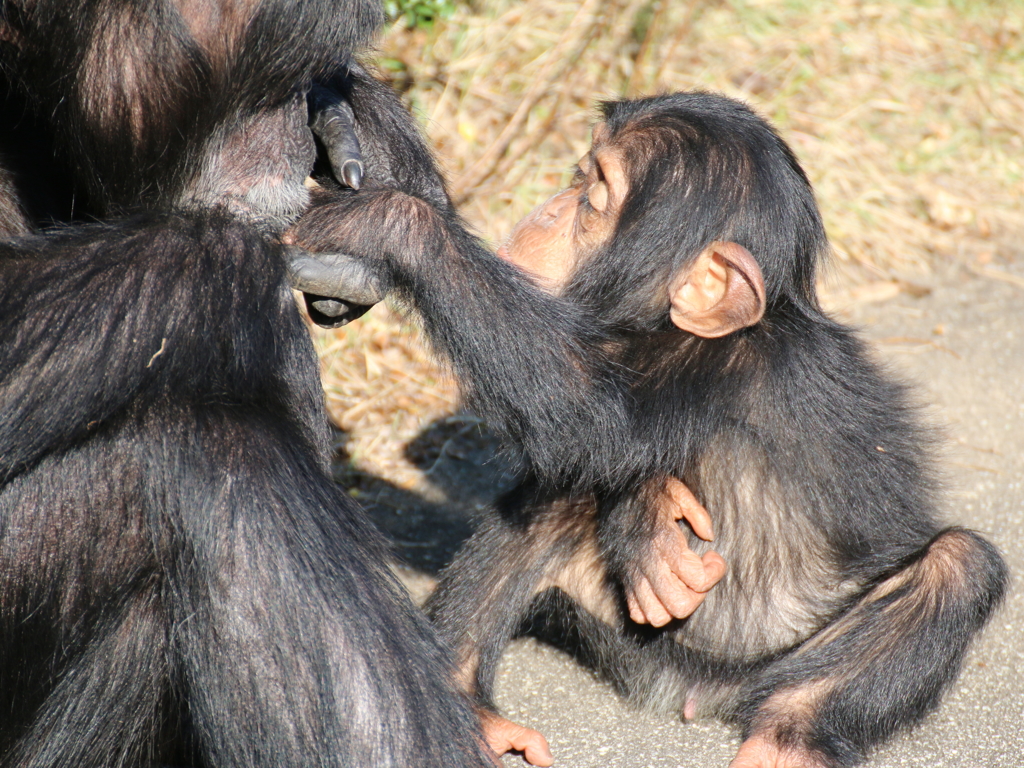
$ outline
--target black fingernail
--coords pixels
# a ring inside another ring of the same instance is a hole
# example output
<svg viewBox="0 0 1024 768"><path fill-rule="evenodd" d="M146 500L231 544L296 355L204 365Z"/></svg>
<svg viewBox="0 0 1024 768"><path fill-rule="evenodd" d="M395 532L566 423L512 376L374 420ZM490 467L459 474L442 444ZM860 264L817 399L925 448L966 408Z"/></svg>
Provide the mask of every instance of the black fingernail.
<svg viewBox="0 0 1024 768"><path fill-rule="evenodd" d="M343 326L365 314L373 306L353 304L329 297L305 293L304 298L310 319L317 325L324 328L335 329Z"/></svg>
<svg viewBox="0 0 1024 768"><path fill-rule="evenodd" d="M334 299L323 299L311 302L311 306L315 308L320 313L330 318L337 318L350 308L347 304Z"/></svg>
<svg viewBox="0 0 1024 768"><path fill-rule="evenodd" d="M342 181L351 188L358 191L360 189L363 176L363 167L360 161L353 159L349 159L344 164L342 168Z"/></svg>

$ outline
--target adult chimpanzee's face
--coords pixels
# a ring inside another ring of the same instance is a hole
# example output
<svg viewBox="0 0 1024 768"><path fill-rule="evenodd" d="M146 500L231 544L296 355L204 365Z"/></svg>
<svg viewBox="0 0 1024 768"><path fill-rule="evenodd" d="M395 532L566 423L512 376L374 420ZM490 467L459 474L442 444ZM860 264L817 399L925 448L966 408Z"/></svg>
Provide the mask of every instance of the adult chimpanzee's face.
<svg viewBox="0 0 1024 768"><path fill-rule="evenodd" d="M498 255L538 278L541 285L553 292L559 292L566 284L577 266L612 236L628 188L621 148L603 146L600 140L603 133L600 126L595 130L595 143L590 152L581 159L573 184L535 209L516 225L505 244L498 251Z"/></svg>

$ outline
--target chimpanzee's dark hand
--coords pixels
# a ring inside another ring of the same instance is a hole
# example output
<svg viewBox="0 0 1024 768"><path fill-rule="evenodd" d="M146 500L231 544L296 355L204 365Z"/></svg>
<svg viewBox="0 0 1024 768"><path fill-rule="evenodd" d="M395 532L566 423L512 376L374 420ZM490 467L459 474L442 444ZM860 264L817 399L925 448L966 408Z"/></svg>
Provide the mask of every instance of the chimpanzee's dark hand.
<svg viewBox="0 0 1024 768"><path fill-rule="evenodd" d="M444 216L429 202L395 189L380 187L371 177L361 191L326 189L312 189L312 206L281 236L284 244L297 246L313 254L342 254L374 263L370 269L382 277L398 277L403 270L430 257L436 250L449 247L450 233ZM390 278L383 284L386 289L391 287Z"/></svg>
<svg viewBox="0 0 1024 768"><path fill-rule="evenodd" d="M340 184L356 190L360 189L365 172L362 153L356 131L355 116L352 107L343 95L334 89L315 83L307 94L311 129L326 151L335 180Z"/></svg>
<svg viewBox="0 0 1024 768"><path fill-rule="evenodd" d="M313 322L322 327L331 328L340 327L360 317L386 295L389 281L378 263L341 254L323 253L314 254L294 246L286 246L289 277L292 287L303 292L307 310Z"/></svg>
<svg viewBox="0 0 1024 768"><path fill-rule="evenodd" d="M371 181L377 186L399 190L428 202L438 210L447 213L453 212L443 179L416 123L399 96L387 83L380 81L355 60L349 60L333 75L316 83L309 93L310 126L328 155L333 175L340 184L355 189L365 189ZM352 174L358 169L358 177Z"/></svg>
<svg viewBox="0 0 1024 768"><path fill-rule="evenodd" d="M380 300L393 288L407 286L417 272L411 266L421 262L437 249L449 245L445 219L431 203L396 190L368 184L362 191L318 189L313 191L313 205L281 237L285 246L298 248L289 252L293 285L298 289L315 295L313 319L319 324L335 327L361 314L365 306ZM325 297L339 301L342 307L322 301ZM325 321L325 314L338 320Z"/></svg>

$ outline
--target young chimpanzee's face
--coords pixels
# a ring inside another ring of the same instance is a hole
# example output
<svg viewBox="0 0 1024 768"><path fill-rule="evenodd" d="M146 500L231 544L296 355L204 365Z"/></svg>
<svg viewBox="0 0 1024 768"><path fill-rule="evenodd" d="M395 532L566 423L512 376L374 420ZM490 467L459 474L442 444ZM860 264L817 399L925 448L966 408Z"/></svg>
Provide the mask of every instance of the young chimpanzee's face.
<svg viewBox="0 0 1024 768"><path fill-rule="evenodd" d="M599 125L594 130L594 146L580 161L572 185L536 208L516 225L506 242L498 251L498 255L536 277L541 285L556 294L565 286L575 269L590 255L606 243L614 233L620 210L628 191L628 186L622 149L602 143L603 126Z"/></svg>
<svg viewBox="0 0 1024 768"><path fill-rule="evenodd" d="M619 258L614 238L630 189L630 171L635 174L638 155L651 148L644 145L645 130L629 125L612 137L603 123L594 129L594 144L580 162L572 185L535 209L516 225L505 244L498 251L498 255L532 275L543 289L560 294L577 272L586 269L587 262L601 252L601 258ZM765 308L765 287L756 259L742 245L727 241L712 241L680 268L672 266L672 253L653 254L654 258L664 258L671 277L649 300L661 304L672 323L682 330L706 338L722 337L760 321ZM645 208L640 225L657 229L666 227L655 211ZM659 155L659 161L683 159Z"/></svg>

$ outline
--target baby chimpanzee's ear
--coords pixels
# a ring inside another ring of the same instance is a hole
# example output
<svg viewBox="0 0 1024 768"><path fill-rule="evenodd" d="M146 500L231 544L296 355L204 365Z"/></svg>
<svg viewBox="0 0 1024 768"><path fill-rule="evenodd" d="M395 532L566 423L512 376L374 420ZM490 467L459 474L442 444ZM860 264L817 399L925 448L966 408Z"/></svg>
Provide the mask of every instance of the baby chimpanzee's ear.
<svg viewBox="0 0 1024 768"><path fill-rule="evenodd" d="M676 275L669 284L670 314L672 321L678 328L704 338L718 338L758 322L765 312L765 289L761 271L754 258L746 248L733 242L714 242L702 251L688 269Z"/></svg>

